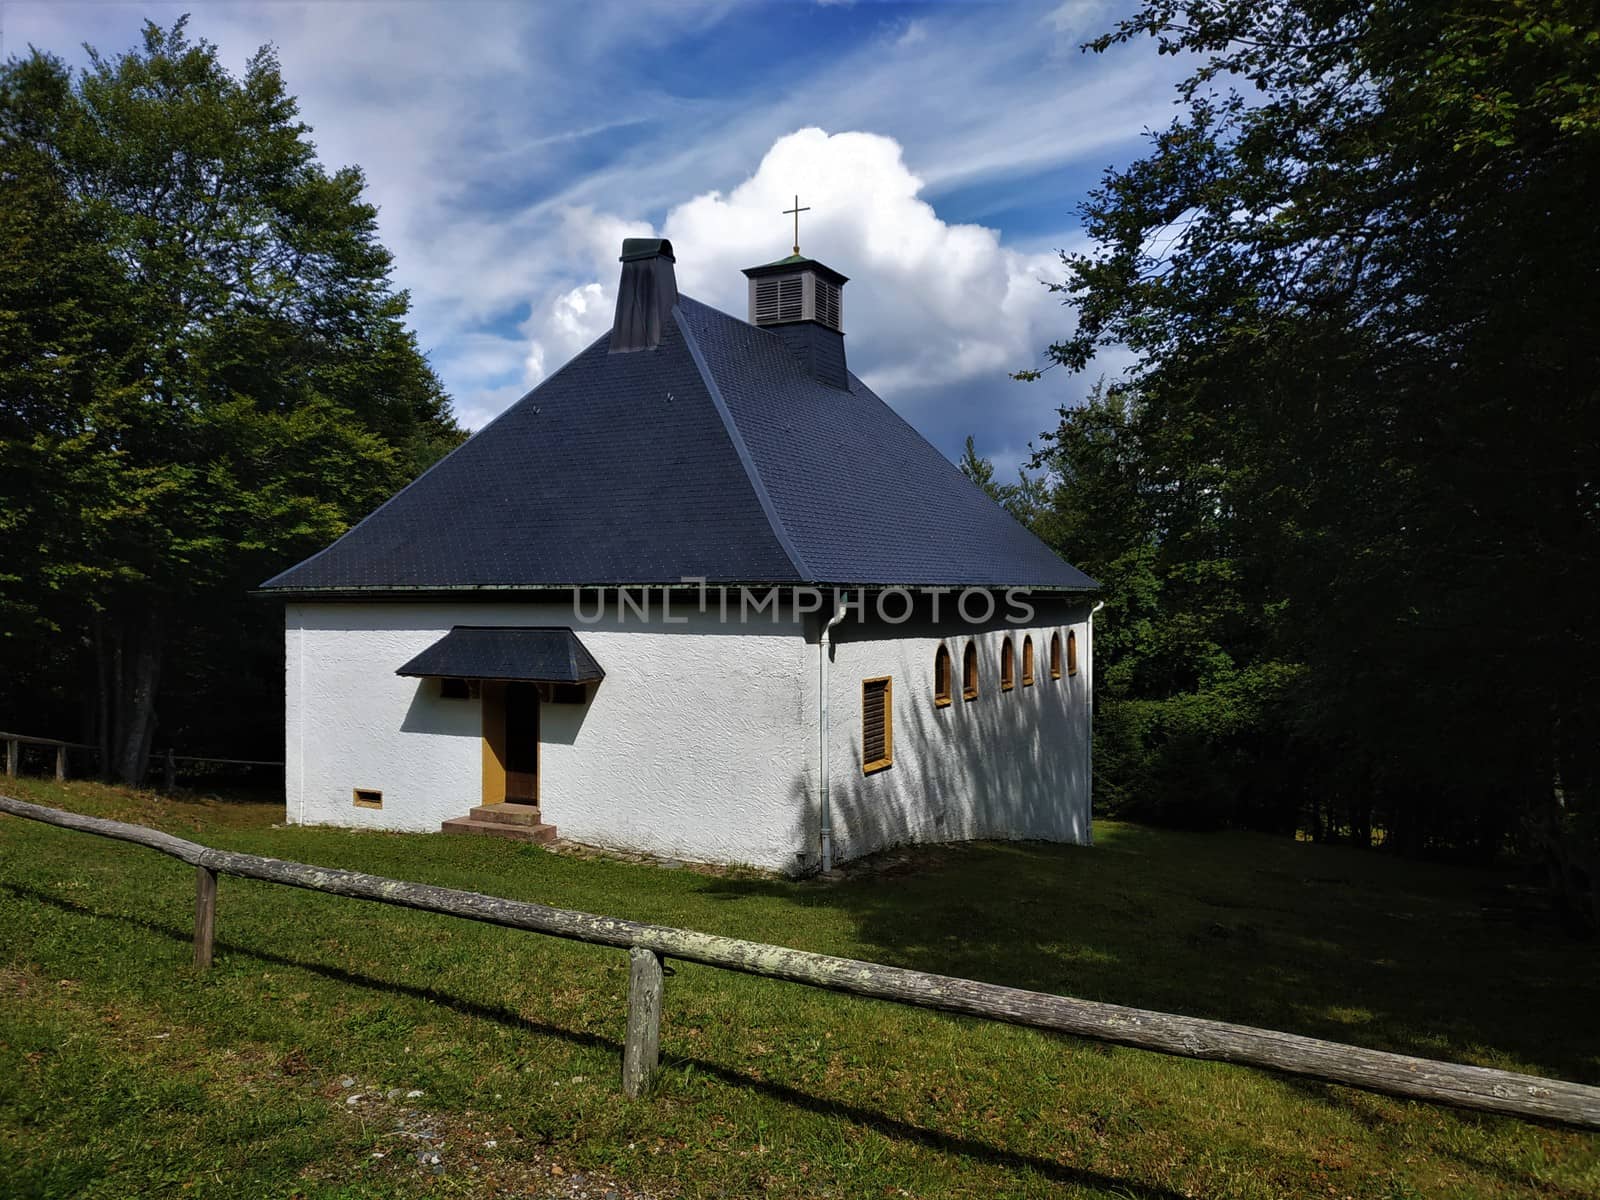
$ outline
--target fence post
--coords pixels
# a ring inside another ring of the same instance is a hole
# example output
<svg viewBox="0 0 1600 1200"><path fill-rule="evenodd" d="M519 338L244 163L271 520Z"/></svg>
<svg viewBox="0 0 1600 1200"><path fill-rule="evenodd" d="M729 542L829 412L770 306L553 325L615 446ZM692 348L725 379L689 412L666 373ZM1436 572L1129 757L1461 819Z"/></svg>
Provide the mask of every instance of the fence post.
<svg viewBox="0 0 1600 1200"><path fill-rule="evenodd" d="M197 968L206 969L212 965L217 887L217 874L206 866L196 866L196 890L194 932L194 963Z"/></svg>
<svg viewBox="0 0 1600 1200"><path fill-rule="evenodd" d="M55 777L58 782L66 780L67 771L67 746L60 745L56 748Z"/></svg>
<svg viewBox="0 0 1600 1200"><path fill-rule="evenodd" d="M175 789L175 759L170 746L166 751L164 763L164 793L171 794Z"/></svg>
<svg viewBox="0 0 1600 1200"><path fill-rule="evenodd" d="M629 991L626 1031L622 1065L623 1090L628 1097L636 1098L644 1094L659 1066L659 1025L663 986L662 959L655 951L634 946L630 951Z"/></svg>
<svg viewBox="0 0 1600 1200"><path fill-rule="evenodd" d="M6 750L6 774L11 777L15 777L18 773L19 743L16 739L8 739Z"/></svg>

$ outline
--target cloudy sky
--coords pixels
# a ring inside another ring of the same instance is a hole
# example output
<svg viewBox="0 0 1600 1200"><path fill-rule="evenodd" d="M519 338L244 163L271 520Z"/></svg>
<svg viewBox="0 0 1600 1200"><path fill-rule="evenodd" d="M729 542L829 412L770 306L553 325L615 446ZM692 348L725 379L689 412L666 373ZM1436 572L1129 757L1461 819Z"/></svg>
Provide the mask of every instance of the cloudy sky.
<svg viewBox="0 0 1600 1200"><path fill-rule="evenodd" d="M1040 282L1059 275L1058 250L1082 245L1075 208L1106 167L1138 154L1144 129L1171 119L1173 65L1143 45L1094 56L1077 49L1130 5L1084 0L1038 4L743 3L727 0L669 3L326 0L187 5L11 1L0 5L6 55L35 46L82 64L84 42L110 53L133 46L141 23L192 11L190 34L212 40L235 69L259 44L273 42L325 164L362 166L422 343L468 425L477 429L609 326L622 237L655 233L673 239L681 291L743 316L746 290L739 270L789 253L791 196L802 195L801 249L847 275L846 320L850 366L952 458L968 433L1005 469L1014 466L1060 405L1080 399L1091 380L1052 372L1040 384L1011 383L1007 372L1040 362L1042 348L1070 328L1070 315Z"/></svg>

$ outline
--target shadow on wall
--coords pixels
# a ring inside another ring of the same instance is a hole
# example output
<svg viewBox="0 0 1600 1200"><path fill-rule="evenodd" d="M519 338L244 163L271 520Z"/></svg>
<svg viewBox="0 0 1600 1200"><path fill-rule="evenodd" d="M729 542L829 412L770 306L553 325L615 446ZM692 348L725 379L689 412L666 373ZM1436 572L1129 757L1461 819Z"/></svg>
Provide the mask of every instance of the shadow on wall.
<svg viewBox="0 0 1600 1200"><path fill-rule="evenodd" d="M482 734L480 702L476 699L449 699L441 697L438 679L424 678L416 681L416 686L401 725L402 732L480 738Z"/></svg>
<svg viewBox="0 0 1600 1200"><path fill-rule="evenodd" d="M878 773L862 774L860 710L837 714L838 725L849 732L850 755L834 757L830 793L836 861L845 861L899 845L988 839L1089 840L1089 747L1085 721L1075 712L1074 703L1086 703L1087 680L1081 675L1051 679L1045 669L1033 685L1001 692L995 664L985 663L983 691L969 702L957 691L950 706L937 708L931 691L911 683L896 690L893 715L895 764ZM804 779L790 793L799 815L792 831L796 846L816 847L820 839L818 798Z"/></svg>
<svg viewBox="0 0 1600 1200"><path fill-rule="evenodd" d="M567 702L542 702L540 708L539 740L543 744L575 745L592 706L597 703L605 685L602 681L597 688L592 688L587 699L581 703Z"/></svg>
<svg viewBox="0 0 1600 1200"><path fill-rule="evenodd" d="M476 738L482 738L482 702L479 698L449 699L440 697L438 680L426 678L419 680L400 726L401 732ZM574 745L598 693L581 703L541 702L539 742Z"/></svg>

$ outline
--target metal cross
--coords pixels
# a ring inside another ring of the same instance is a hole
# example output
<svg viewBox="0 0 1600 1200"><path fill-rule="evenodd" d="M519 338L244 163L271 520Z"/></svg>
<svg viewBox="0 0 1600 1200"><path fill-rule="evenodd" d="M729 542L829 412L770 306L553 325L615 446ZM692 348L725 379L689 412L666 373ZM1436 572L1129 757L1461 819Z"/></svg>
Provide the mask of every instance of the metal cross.
<svg viewBox="0 0 1600 1200"><path fill-rule="evenodd" d="M788 210L783 210L785 215L794 214L794 241L793 252L795 256L799 256L800 252L798 242L798 229L799 213L810 210L810 206L800 207L798 199L798 194L794 198L794 207Z"/></svg>

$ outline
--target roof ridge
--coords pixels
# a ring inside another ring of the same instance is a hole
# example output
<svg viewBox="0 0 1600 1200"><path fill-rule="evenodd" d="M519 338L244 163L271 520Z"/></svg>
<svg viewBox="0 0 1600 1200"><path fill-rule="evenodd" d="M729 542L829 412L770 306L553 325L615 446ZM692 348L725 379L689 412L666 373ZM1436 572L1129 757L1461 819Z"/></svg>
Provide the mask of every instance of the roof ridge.
<svg viewBox="0 0 1600 1200"><path fill-rule="evenodd" d="M775 537L802 582L814 582L812 575L783 522L724 399L719 385L707 363L689 322L680 305L675 303L672 310L673 316L697 370L706 386L714 407L724 425L739 461L746 474Z"/></svg>

